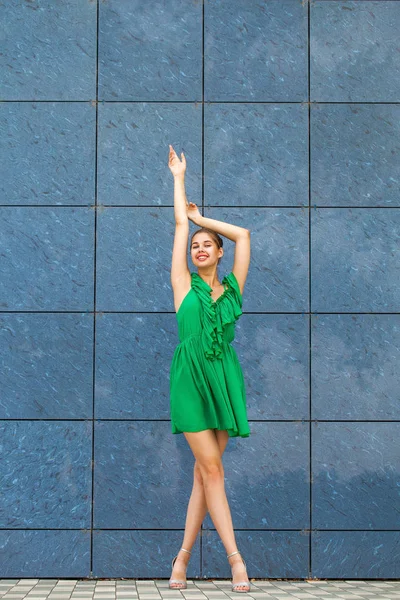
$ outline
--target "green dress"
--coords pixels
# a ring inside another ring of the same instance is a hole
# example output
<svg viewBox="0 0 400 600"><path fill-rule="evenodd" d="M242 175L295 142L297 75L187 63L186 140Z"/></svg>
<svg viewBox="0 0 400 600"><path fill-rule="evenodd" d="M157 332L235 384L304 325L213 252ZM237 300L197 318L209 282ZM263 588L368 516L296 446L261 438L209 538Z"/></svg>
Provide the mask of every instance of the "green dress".
<svg viewBox="0 0 400 600"><path fill-rule="evenodd" d="M250 432L247 416L245 383L241 367L235 349L230 343L234 338L236 322L242 313L242 297L237 280L232 271L222 279L225 289L222 295L215 301L211 297L212 288L195 272L191 272L191 288L184 298L176 315L178 326L179 343L175 349L170 368L170 412L172 433L193 432L209 429L227 430L230 437L249 437Z"/></svg>

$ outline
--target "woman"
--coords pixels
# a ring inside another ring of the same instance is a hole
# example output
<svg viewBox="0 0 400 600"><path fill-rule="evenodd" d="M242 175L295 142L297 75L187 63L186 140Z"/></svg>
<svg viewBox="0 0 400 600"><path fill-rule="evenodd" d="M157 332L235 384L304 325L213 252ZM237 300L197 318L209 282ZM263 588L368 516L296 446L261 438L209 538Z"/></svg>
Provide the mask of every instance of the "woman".
<svg viewBox="0 0 400 600"><path fill-rule="evenodd" d="M235 323L241 314L242 295L250 260L250 232L245 228L203 217L194 203L187 204L184 181L187 162L182 151L181 161L170 144L169 167L174 177L174 208L176 225L172 259L171 278L180 342L176 348L171 362L170 377L171 425L172 433L183 433L195 457L193 488L188 507L182 548L172 562L173 569L169 583L170 588L182 589L187 587L186 569L195 540L208 511L225 547L232 572L232 592L250 592L250 585L246 571L246 565L236 545L230 510L225 492L222 456L229 438L235 436L248 437L250 433L246 411L245 385L240 364L234 348L230 343L234 338ZM236 243L233 271L218 282L217 266L224 253L222 248L223 242L219 232ZM201 227L192 236L190 247L191 259L199 272L190 273L187 262L187 250L189 227L188 219Z"/></svg>

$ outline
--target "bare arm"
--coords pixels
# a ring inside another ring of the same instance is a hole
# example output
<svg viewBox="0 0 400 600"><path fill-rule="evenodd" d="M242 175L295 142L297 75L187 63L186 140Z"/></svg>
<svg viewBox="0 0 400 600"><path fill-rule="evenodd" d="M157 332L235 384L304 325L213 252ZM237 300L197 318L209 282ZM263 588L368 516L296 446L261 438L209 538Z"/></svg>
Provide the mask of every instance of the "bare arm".
<svg viewBox="0 0 400 600"><path fill-rule="evenodd" d="M187 208L187 201L185 189L185 174L174 176L174 210L175 220L176 224L188 224Z"/></svg>
<svg viewBox="0 0 400 600"><path fill-rule="evenodd" d="M221 221L201 216L196 219L196 224L200 227L206 227L213 230L222 235L233 241L237 242L241 237L246 236L251 233L249 230L242 227Z"/></svg>
<svg viewBox="0 0 400 600"><path fill-rule="evenodd" d="M242 294L247 276L250 260L251 253L250 246L250 230L245 228L221 221L202 216L198 216L194 222L200 227L206 227L213 230L222 235L235 242L234 264L232 270L238 282L240 290Z"/></svg>
<svg viewBox="0 0 400 600"><path fill-rule="evenodd" d="M185 190L185 180L186 160L183 153L181 154L182 162L181 162L172 146L170 144L169 159L169 167L174 177L174 201L175 231L172 255L171 272L171 282L174 293L174 299L175 311L179 310L180 304L191 286L191 278L187 260L187 250L189 231L189 223L187 211L187 200Z"/></svg>

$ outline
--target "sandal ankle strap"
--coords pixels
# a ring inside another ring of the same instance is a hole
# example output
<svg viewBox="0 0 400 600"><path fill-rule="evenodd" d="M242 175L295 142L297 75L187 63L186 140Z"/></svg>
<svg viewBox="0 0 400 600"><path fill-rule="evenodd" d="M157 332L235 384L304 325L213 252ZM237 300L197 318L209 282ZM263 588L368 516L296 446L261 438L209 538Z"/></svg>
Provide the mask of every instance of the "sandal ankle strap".
<svg viewBox="0 0 400 600"><path fill-rule="evenodd" d="M242 555L241 554L239 551L236 551L232 553L228 555L227 554L227 558L228 558L233 555L238 554ZM243 563L245 567L246 569L247 567L246 563L243 557L241 556Z"/></svg>
<svg viewBox="0 0 400 600"><path fill-rule="evenodd" d="M173 569L174 565L174 564L176 560L178 557L179 551L178 553L172 560L172 562L171 565ZM181 547L180 550L182 550L190 554L191 554L191 551L184 549L186 548Z"/></svg>

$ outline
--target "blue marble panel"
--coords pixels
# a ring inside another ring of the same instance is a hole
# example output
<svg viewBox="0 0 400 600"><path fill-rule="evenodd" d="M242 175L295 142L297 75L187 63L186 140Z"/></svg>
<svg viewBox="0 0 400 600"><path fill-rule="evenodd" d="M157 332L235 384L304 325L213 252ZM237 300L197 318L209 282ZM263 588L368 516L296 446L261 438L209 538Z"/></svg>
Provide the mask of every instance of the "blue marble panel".
<svg viewBox="0 0 400 600"><path fill-rule="evenodd" d="M1 21L6 24L6 34L2 34L2 51L0 57L1 80L0 95L2 100L89 100L96 96L96 48L97 14L96 2L91 1L71 0L67 2L55 2L51 0L42 0L38 2L22 2L18 0L9 0L1 5L0 16Z"/></svg>
<svg viewBox="0 0 400 600"><path fill-rule="evenodd" d="M246 386L248 417L253 420L300 419L308 419L309 413L309 353L308 349L309 327L309 315L279 315L243 314L236 326L236 331L234 345L243 368Z"/></svg>
<svg viewBox="0 0 400 600"><path fill-rule="evenodd" d="M0 534L1 564L1 578L67 578L89 577L90 571L91 533L89 529L81 531L77 530L21 530L1 529ZM34 590L29 595L35 594Z"/></svg>
<svg viewBox="0 0 400 600"><path fill-rule="evenodd" d="M179 343L175 314L137 314L133 315L115 314L102 314L96 321L96 390L95 413L96 418L170 419L169 382L169 371L175 345Z"/></svg>
<svg viewBox="0 0 400 600"><path fill-rule="evenodd" d="M312 522L314 528L343 529L400 529L398 481L399 480L400 446L398 442L400 433L400 423L371 422L335 423L318 422L312 424L312 476L313 484L312 505L313 515Z"/></svg>
<svg viewBox="0 0 400 600"><path fill-rule="evenodd" d="M399 548L400 542L400 531L357 532L353 531L333 532L312 532L312 553L313 577L319 578L352 579L369 579L400 578ZM391 597L389 591L386 597Z"/></svg>
<svg viewBox="0 0 400 600"><path fill-rule="evenodd" d="M99 3L99 98L105 100L186 101L201 100L202 92L202 2L186 2L182 0L168 0L168 2L144 2L140 0L109 0Z"/></svg>
<svg viewBox="0 0 400 600"><path fill-rule="evenodd" d="M0 507L0 528L56 528L73 529L90 527L91 505L91 492L92 424L88 421L0 421L0 479L3 498Z"/></svg>
<svg viewBox="0 0 400 600"><path fill-rule="evenodd" d="M78 205L94 203L94 168L96 111L94 106L88 103L46 103L11 102L13 103L0 103L0 129L3 133L0 139L0 192L2 204L29 205Z"/></svg>
<svg viewBox="0 0 400 600"><path fill-rule="evenodd" d="M398 102L400 95L400 63L398 59L398 25L400 21L400 3L391 1L322 1L314 0L310 5L310 63L311 101L368 102Z"/></svg>
<svg viewBox="0 0 400 600"><path fill-rule="evenodd" d="M117 578L121 577L128 578L170 578L172 569L171 564L172 560L177 554L182 545L183 535L183 530L173 530L169 529L148 529L131 531L105 530L93 530L93 577L102 578ZM200 577L200 535L194 544L187 570L188 579Z"/></svg>
<svg viewBox="0 0 400 600"><path fill-rule="evenodd" d="M214 205L245 206L273 206L277 205L300 206L308 205L308 114L307 105L285 104L218 104L205 106L204 138L205 154L204 170L205 178L205 206Z"/></svg>
<svg viewBox="0 0 400 600"><path fill-rule="evenodd" d="M96 284L97 288L96 301L97 310L104 311L114 310L119 311L131 310L138 311L170 311L175 313L170 275L172 251L174 239L175 222L173 209L165 207L149 208L126 208L114 207L97 211L97 244L96 265L97 269ZM190 223L188 243L192 234L199 228ZM194 270L190 258L189 269Z"/></svg>
<svg viewBox="0 0 400 600"><path fill-rule="evenodd" d="M378 420L400 419L399 391L400 387L400 315L345 315L320 315L312 317L312 419L352 420Z"/></svg>
<svg viewBox="0 0 400 600"><path fill-rule="evenodd" d="M223 455L223 462L225 474L225 487L231 510L234 528L247 529L309 528L309 490L310 486L309 467L309 425L303 422L251 422L251 436L247 438L235 438L229 441ZM203 524L205 529L216 528L208 513Z"/></svg>
<svg viewBox="0 0 400 600"><path fill-rule="evenodd" d="M97 528L184 529L186 514L182 507L187 505L190 497L193 481L194 457L183 435L171 435L169 421L164 422L148 420L127 422L96 422L94 459L95 463L94 502L94 527Z"/></svg>
<svg viewBox="0 0 400 600"><path fill-rule="evenodd" d="M1 207L0 212L0 221L2 225L2 233L0 240L0 310L89 310L93 308L93 266L94 244L94 211L86 208L62 208L56 209L41 207Z"/></svg>
<svg viewBox="0 0 400 600"><path fill-rule="evenodd" d="M400 211L394 208L349 209L345 208L328 208L311 210L311 246L312 250L311 271L312 312L332 311L353 312L359 311L396 312L400 310L400 272L398 268L398 251L400 236Z"/></svg>
<svg viewBox="0 0 400 600"><path fill-rule="evenodd" d="M204 216L245 227L251 231L251 261L243 295L243 310L254 312L283 312L308 311L308 263L309 257L308 210L300 208L269 208L259 207L246 209L234 208L221 210L213 208L207 210ZM227 244L227 254L222 260L226 262L228 272L233 268L234 242L226 243L224 239L224 249Z"/></svg>
<svg viewBox="0 0 400 600"><path fill-rule="evenodd" d="M307 74L307 54L308 12L307 3L294 0L285 0L262 2L250 2L246 0L212 0L204 3L205 11L205 48L204 52L205 74L205 101L295 101L299 102L307 100L308 79Z"/></svg>
<svg viewBox="0 0 400 600"><path fill-rule="evenodd" d="M248 578L303 578L308 577L309 534L301 531L259 531L255 530L245 531L237 530L235 534L237 546L246 563ZM217 532L211 531L204 531L202 542L203 578L232 578L232 573L225 549ZM266 598L265 594L257 596L261 598ZM250 597L258 597L250 593ZM256 580L255 585L260 585ZM272 594L271 589L267 590Z"/></svg>
<svg viewBox="0 0 400 600"><path fill-rule="evenodd" d="M121 103L99 103L98 168L97 176L98 184L98 203L108 205L174 205L174 180L168 165L170 143L179 156L184 152L187 163L185 183L188 200L201 204L202 109L200 104L159 103L154 104L146 103L125 104Z"/></svg>
<svg viewBox="0 0 400 600"><path fill-rule="evenodd" d="M400 206L399 194L400 164L398 153L400 130L400 105L373 105L339 104L335 105L311 104L311 182L312 204L322 206L348 205L353 206Z"/></svg>
<svg viewBox="0 0 400 600"><path fill-rule="evenodd" d="M41 419L46 418L67 419L92 418L93 354L93 316L86 314L33 314L0 314L0 387L1 391L0 418L15 419Z"/></svg>

